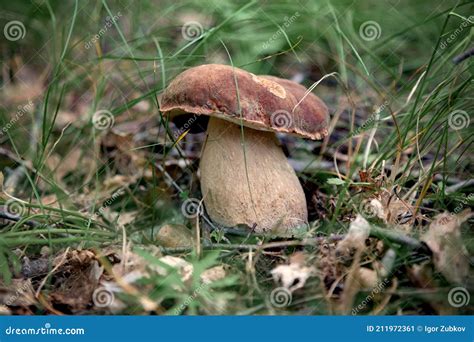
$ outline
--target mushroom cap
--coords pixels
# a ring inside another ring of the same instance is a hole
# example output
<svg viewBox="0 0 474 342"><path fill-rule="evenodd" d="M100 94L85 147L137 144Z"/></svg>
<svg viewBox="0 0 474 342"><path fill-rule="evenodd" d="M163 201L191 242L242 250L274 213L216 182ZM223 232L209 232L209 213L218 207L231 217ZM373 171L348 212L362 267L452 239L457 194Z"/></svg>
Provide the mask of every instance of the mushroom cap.
<svg viewBox="0 0 474 342"><path fill-rule="evenodd" d="M172 116L186 113L190 113L215 117L258 130L286 133L310 139L320 139L327 135L327 130L329 117L328 110L323 101L309 91L303 86L291 81L271 76L258 76L244 70L230 66L215 64L209 64L191 68L178 75L169 85L161 97L160 110Z"/></svg>

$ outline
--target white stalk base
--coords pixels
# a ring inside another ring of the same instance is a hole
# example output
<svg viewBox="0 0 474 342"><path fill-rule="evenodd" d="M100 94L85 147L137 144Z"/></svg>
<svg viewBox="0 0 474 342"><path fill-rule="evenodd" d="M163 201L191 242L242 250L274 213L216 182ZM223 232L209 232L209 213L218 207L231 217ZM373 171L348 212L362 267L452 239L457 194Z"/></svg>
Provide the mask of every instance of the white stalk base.
<svg viewBox="0 0 474 342"><path fill-rule="evenodd" d="M294 171L280 147L274 133L255 130L243 127L243 137L241 126L216 118L210 118L208 128L208 135L202 154L200 164L202 194L207 212L213 221L223 226L231 227L243 224L249 227L255 227L255 233L267 233L283 236L291 235L295 228L307 224L307 209L305 196L301 185Z"/></svg>

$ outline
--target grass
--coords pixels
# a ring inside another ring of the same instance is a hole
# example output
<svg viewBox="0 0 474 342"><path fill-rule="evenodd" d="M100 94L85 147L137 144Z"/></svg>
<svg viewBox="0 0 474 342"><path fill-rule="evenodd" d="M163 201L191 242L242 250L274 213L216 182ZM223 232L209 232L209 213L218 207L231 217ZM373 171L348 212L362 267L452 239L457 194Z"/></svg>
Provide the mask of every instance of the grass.
<svg viewBox="0 0 474 342"><path fill-rule="evenodd" d="M472 178L472 151L473 133L469 124L474 106L472 99L473 70L472 59L454 65L452 59L472 46L472 4L468 1L420 2L284 1L205 1L133 1L19 2L3 6L2 25L13 19L23 22L26 32L25 38L13 41L2 38L2 102L0 120L2 124L0 164L5 179L3 201L20 214L20 221L4 225L0 232L0 273L6 285L18 274L23 256L38 257L43 246L48 246L50 259L67 248L101 250L105 248L121 249L125 242L149 263L159 263L155 234L165 223L185 224L192 232L197 222L182 215L181 205L188 198L200 198L197 170L200 144L183 135L176 143L174 128L159 111L158 97L175 76L189 67L206 63L232 64L258 74L270 74L289 79L299 74L308 88L315 85L314 92L327 103L332 115L331 134L324 142L285 139L291 160L298 162L298 173L309 198L319 198L310 203L310 220L318 235L347 233L350 221L361 211L361 205L383 189L409 203L409 213L415 217L409 234L417 239L437 213L471 207L473 186L457 186ZM252 259L246 249L226 248L222 245L267 243L268 238L225 235L220 231L204 237L202 255L190 250L174 252L194 264L195 272L192 283L183 283L177 275L165 277L153 273L139 284L140 291L128 291L121 300L133 304L129 313L143 312L143 295L159 303L158 313L301 314L326 314L335 312L324 291L322 277L312 277L287 308L275 309L269 302L269 294L275 286L269 271L295 251L304 251L313 263L319 254L314 246L288 246L275 255L254 247ZM416 289L406 277L397 274L399 284L395 294L380 313L434 313L429 289ZM227 264L233 275L197 294L200 274L211 265ZM397 251L395 272L402 272L411 266L411 252L399 244L388 244ZM107 110L107 130L94 125L94 112ZM474 252L472 231L463 226L462 234L470 256ZM437 274L438 294L445 298L449 285ZM370 222L390 229L390 224L370 217ZM199 35L187 37L185 29L188 24ZM31 98L35 109L21 111ZM50 282L42 291L53 292L55 287ZM209 252L211 242L223 247ZM359 31L368 22L372 31ZM228 302L224 309L212 303ZM190 304L176 311L191 296ZM48 309L38 304L39 313Z"/></svg>

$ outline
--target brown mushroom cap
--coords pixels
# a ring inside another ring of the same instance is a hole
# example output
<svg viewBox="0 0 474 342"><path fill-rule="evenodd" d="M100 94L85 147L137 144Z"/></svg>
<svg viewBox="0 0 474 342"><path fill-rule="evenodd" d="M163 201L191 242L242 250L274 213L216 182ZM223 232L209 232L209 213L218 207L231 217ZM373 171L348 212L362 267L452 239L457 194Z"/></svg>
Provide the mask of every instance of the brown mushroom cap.
<svg viewBox="0 0 474 342"><path fill-rule="evenodd" d="M287 133L311 139L320 139L326 135L329 117L327 107L319 98L297 83L271 76L258 76L238 68L225 65L209 64L191 68L178 75L170 84L163 94L161 99L160 108L162 112L168 112L172 115L187 113L212 116L254 129L268 131Z"/></svg>

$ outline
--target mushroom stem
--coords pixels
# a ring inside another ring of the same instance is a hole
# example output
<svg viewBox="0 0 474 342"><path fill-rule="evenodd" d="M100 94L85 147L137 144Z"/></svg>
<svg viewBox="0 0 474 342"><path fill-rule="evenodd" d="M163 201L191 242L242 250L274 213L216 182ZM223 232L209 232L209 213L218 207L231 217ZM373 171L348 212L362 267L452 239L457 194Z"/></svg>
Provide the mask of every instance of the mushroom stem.
<svg viewBox="0 0 474 342"><path fill-rule="evenodd" d="M230 227L242 224L255 228L255 232L260 233L268 232L272 234L286 236L291 234L294 228L303 225L307 222L307 209L305 196L301 185L294 171L283 152L274 133L256 130L240 126L211 116L209 123L206 142L203 148L200 164L201 176L201 187L206 209L212 220L223 226Z"/></svg>

